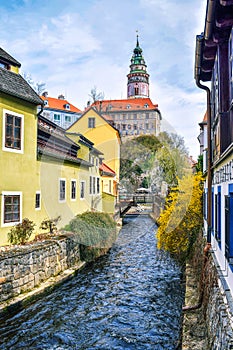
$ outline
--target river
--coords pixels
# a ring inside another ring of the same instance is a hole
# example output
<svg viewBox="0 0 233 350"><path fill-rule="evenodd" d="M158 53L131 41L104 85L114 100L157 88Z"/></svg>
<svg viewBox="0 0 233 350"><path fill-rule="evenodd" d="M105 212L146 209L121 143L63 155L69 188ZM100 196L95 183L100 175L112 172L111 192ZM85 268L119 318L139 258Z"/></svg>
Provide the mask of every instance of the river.
<svg viewBox="0 0 233 350"><path fill-rule="evenodd" d="M157 250L155 237L156 225L148 216L139 216L133 219L127 219L115 244L107 255L88 265L78 272L76 276L36 302L18 313L1 321L0 334L0 350L82 350L86 349L113 350L133 349L140 350L149 350L177 349L180 327L180 318L183 299L183 292L180 269L168 254Z"/></svg>

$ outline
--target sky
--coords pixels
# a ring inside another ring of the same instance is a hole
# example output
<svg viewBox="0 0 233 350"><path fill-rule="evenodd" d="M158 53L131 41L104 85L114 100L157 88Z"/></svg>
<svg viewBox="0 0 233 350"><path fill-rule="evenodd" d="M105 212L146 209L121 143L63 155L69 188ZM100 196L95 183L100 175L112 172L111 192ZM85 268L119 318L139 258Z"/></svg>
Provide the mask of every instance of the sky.
<svg viewBox="0 0 233 350"><path fill-rule="evenodd" d="M170 132L174 132L183 137L190 154L197 160L199 153L199 145L197 138L199 131L198 123L202 121L206 108L206 93L195 86L194 73L195 39L197 34L203 33L206 7L207 0L63 0L0 0L0 29L1 37L0 46L21 63L20 73L29 76L36 83L44 83L50 97L56 97L60 94L65 95L66 99L83 111L90 97L91 89L96 88L98 92L104 92L104 99L119 99L127 97L127 76L133 51L136 45L136 35L138 30L139 40L147 66L147 70L150 75L150 97L153 103L158 104L162 117L162 129Z"/></svg>

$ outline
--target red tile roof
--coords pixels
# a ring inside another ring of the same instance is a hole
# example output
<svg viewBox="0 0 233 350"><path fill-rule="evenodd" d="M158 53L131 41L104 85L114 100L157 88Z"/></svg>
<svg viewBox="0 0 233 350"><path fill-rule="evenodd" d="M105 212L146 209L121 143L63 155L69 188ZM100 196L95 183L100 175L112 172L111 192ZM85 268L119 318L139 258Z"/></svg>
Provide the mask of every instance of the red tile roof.
<svg viewBox="0 0 233 350"><path fill-rule="evenodd" d="M150 98L131 98L131 99L111 100L109 100L97 101L92 104L92 107L96 106L99 111L100 107L102 112L110 112L122 110L132 110L145 109L145 110L158 108L158 104L153 104Z"/></svg>
<svg viewBox="0 0 233 350"><path fill-rule="evenodd" d="M116 174L113 170L104 163L103 163L99 166L99 170L106 174L107 174L111 176L115 176Z"/></svg>
<svg viewBox="0 0 233 350"><path fill-rule="evenodd" d="M82 111L70 103L66 100L65 99L61 99L50 97L41 96L40 95L41 99L48 101L48 105L43 107L45 108L43 109L51 109L62 110L67 112L78 113L82 113ZM66 109L66 107L64 107L68 104L70 107L70 109Z"/></svg>

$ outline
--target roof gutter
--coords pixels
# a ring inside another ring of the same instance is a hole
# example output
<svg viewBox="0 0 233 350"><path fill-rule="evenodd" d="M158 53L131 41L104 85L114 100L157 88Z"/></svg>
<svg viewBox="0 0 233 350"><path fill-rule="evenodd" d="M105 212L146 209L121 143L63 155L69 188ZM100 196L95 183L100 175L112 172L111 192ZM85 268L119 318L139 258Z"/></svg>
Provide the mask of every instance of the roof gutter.
<svg viewBox="0 0 233 350"><path fill-rule="evenodd" d="M196 85L201 89L205 90L207 94L207 145L208 149L207 156L208 154L207 163L207 186L208 190L207 197L207 227L208 225L207 232L207 247L209 251L211 244L211 222L212 218L211 216L212 212L211 207L212 209L212 176L211 163L212 161L211 156L212 152L211 135L211 110L210 89L206 86L200 83L201 64L202 58L202 53L204 41L204 35L202 34L196 36L196 40L195 63L195 77Z"/></svg>
<svg viewBox="0 0 233 350"><path fill-rule="evenodd" d="M205 40L209 40L210 39L212 34L214 21L215 17L215 14L216 0L208 0L207 8L206 13L205 25L204 36Z"/></svg>

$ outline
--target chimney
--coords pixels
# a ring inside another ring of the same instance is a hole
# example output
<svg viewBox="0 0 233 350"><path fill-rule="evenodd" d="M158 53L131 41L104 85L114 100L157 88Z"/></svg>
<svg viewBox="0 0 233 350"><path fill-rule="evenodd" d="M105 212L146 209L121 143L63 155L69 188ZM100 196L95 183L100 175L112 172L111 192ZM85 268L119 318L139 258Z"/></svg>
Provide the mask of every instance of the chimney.
<svg viewBox="0 0 233 350"><path fill-rule="evenodd" d="M65 99L64 95L60 94L58 97L59 100L65 100Z"/></svg>
<svg viewBox="0 0 233 350"><path fill-rule="evenodd" d="M48 92L46 91L42 93L42 97L43 95L46 99L48 96Z"/></svg>

